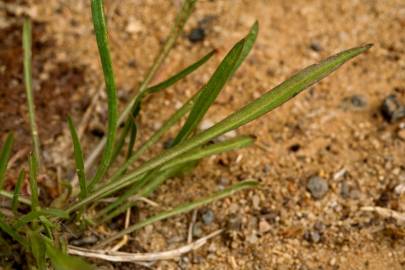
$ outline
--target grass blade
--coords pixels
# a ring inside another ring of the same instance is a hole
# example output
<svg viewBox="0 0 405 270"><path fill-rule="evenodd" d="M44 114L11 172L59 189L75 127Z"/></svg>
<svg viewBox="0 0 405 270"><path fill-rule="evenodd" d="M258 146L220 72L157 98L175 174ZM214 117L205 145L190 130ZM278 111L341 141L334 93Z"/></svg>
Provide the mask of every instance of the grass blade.
<svg viewBox="0 0 405 270"><path fill-rule="evenodd" d="M214 50L209 53L197 61L171 77L168 79L154 86L149 87L143 92L138 95L135 100L132 111L132 122L137 117L141 108L142 101L147 95L158 92L169 87L185 77L197 69L205 63L214 55L216 51ZM126 123L115 148L114 156L113 160L115 160L123 146L130 129L132 127L130 118Z"/></svg>
<svg viewBox="0 0 405 270"><path fill-rule="evenodd" d="M187 138L200 122L226 83L232 76L247 56L253 46L257 36L258 28L257 21L252 27L248 35L236 44L225 57L212 76L205 86L200 91L200 93L192 109L186 122L174 140L172 145L175 145Z"/></svg>
<svg viewBox="0 0 405 270"><path fill-rule="evenodd" d="M123 236L141 228L149 224L174 216L188 212L194 209L223 198L231 195L236 192L245 189L252 188L258 185L256 181L247 180L242 182L241 182L214 194L202 199L200 199L190 203L186 203L175 208L171 210L162 212L152 217L147 219L127 228L112 236L104 240L98 244L96 248L99 248Z"/></svg>
<svg viewBox="0 0 405 270"><path fill-rule="evenodd" d="M42 216L46 216L55 217L63 219L68 219L69 217L68 213L65 211L58 209L53 208L50 208L46 209L34 210L23 216L18 219L13 225L14 228L19 228L22 226L38 219Z"/></svg>
<svg viewBox="0 0 405 270"><path fill-rule="evenodd" d="M150 87L145 90L145 92L150 94L153 93L159 92L159 91L167 88L173 85L193 72L208 61L216 52L216 50L214 50L204 56L196 62L185 68L179 72L168 79L160 83Z"/></svg>
<svg viewBox="0 0 405 270"><path fill-rule="evenodd" d="M158 156L144 163L134 171L114 182L103 186L85 199L69 207L69 211L72 211L95 200L109 195L139 180L138 176L161 166L167 162L196 147L205 143L214 138L239 127L265 114L289 100L305 89L322 79L334 71L346 62L369 49L372 45L367 45L347 50L337 54L322 61L318 64L312 65L300 71L259 98L253 101L208 129L198 134L189 140L185 141L162 153Z"/></svg>
<svg viewBox="0 0 405 270"><path fill-rule="evenodd" d="M101 62L105 81L108 103L108 123L106 143L102 157L98 168L94 177L88 186L88 190L91 191L95 184L98 183L107 171L112 159L118 119L116 87L113 70L111 57L109 52L107 28L104 16L103 5L103 0L91 0L91 6L93 23Z"/></svg>
<svg viewBox="0 0 405 270"><path fill-rule="evenodd" d="M193 161L199 160L206 157L221 153L249 146L254 142L253 138L249 136L242 136L227 140L223 142L208 145L197 149L193 149L186 153L168 162L161 167L162 172L163 171L175 166Z"/></svg>
<svg viewBox="0 0 405 270"><path fill-rule="evenodd" d="M79 181L80 191L79 198L84 199L87 195L87 186L84 168L84 161L82 149L78 135L73 123L72 119L68 116L68 124L71 135L72 140L74 149L74 155L76 166L76 170L78 177Z"/></svg>
<svg viewBox="0 0 405 270"><path fill-rule="evenodd" d="M47 269L46 264L46 260L45 256L46 254L45 243L42 239L39 233L35 231L31 231L30 233L29 231L29 237L30 241L31 251L35 259L37 264L38 270L45 270Z"/></svg>
<svg viewBox="0 0 405 270"><path fill-rule="evenodd" d="M4 232L10 236L17 242L26 249L28 248L28 244L27 244L25 239L12 227L6 223L3 219L3 215L0 214L0 229Z"/></svg>
<svg viewBox="0 0 405 270"><path fill-rule="evenodd" d="M49 257L53 267L56 270L94 270L95 268L83 260L77 257L70 256L62 252L58 249L53 246L49 241L45 241L46 247L46 252Z"/></svg>
<svg viewBox="0 0 405 270"><path fill-rule="evenodd" d="M25 178L25 174L24 170L21 169L14 189L12 201L11 205L12 211L16 214L18 209L19 199L19 197L23 181Z"/></svg>
<svg viewBox="0 0 405 270"><path fill-rule="evenodd" d="M174 24L168 37L160 51L146 75L138 90L137 94L128 104L120 116L118 120L118 125L122 124L125 121L132 110L137 96L146 90L148 85L155 75L157 71L162 64L173 47L178 37L182 32L185 24L190 16L193 10L197 0L184 0L182 7L176 18L175 24ZM104 137L90 154L85 163L85 169L87 170L94 162L100 153L103 147L106 143L106 139Z"/></svg>
<svg viewBox="0 0 405 270"><path fill-rule="evenodd" d="M32 63L31 65L32 57L32 53L31 49L32 37L31 22L29 18L25 18L23 26L23 43L24 59L23 63L24 67L24 80L28 105L29 119L31 130L32 141L34 150L34 154L39 166L40 162L40 145L38 131L35 118L35 109L33 93L32 84Z"/></svg>
<svg viewBox="0 0 405 270"><path fill-rule="evenodd" d="M10 132L7 137L3 146L1 149L0 156L0 190L4 189L3 188L5 175L7 168L8 162L12 148L13 140L13 136Z"/></svg>
<svg viewBox="0 0 405 270"><path fill-rule="evenodd" d="M31 154L29 158L29 178L30 182L31 198L31 209L36 210L39 208L38 192L37 179L37 172L38 166L37 161L35 155Z"/></svg>
<svg viewBox="0 0 405 270"><path fill-rule="evenodd" d="M133 154L133 150L137 134L137 126L134 119L131 122L130 134L130 138L128 146L127 157L127 161Z"/></svg>

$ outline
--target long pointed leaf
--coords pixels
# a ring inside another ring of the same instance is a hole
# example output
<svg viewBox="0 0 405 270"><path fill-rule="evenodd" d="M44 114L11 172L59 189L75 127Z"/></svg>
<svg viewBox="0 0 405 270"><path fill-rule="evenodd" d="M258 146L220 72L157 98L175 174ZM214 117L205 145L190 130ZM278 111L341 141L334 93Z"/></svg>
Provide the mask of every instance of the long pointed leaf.
<svg viewBox="0 0 405 270"><path fill-rule="evenodd" d="M111 57L109 52L107 28L104 16L103 5L103 0L91 0L91 6L93 22L98 47L104 75L108 102L108 120L107 139L103 154L98 168L94 177L88 186L88 190L91 191L95 184L98 183L107 171L112 159L116 134L118 119L116 87L113 70Z"/></svg>
<svg viewBox="0 0 405 270"><path fill-rule="evenodd" d="M13 141L13 136L10 132L7 137L3 146L1 149L0 156L0 190L4 189L3 188L4 182L4 178L8 163L12 147Z"/></svg>
<svg viewBox="0 0 405 270"><path fill-rule="evenodd" d="M95 268L80 258L71 256L64 253L58 249L54 247L51 243L46 242L46 249L47 255L48 255L55 270L91 270L95 269Z"/></svg>
<svg viewBox="0 0 405 270"><path fill-rule="evenodd" d="M11 207L13 212L16 214L17 212L19 200L20 192L23 181L25 177L25 173L24 170L21 169L15 186L13 194L12 202Z"/></svg>
<svg viewBox="0 0 405 270"><path fill-rule="evenodd" d="M68 124L71 135L72 140L74 149L74 155L76 166L76 170L78 177L79 181L80 191L79 197L82 199L86 197L87 195L87 187L85 174L84 167L84 161L82 149L79 138L73 123L72 119L68 116Z"/></svg>
<svg viewBox="0 0 405 270"><path fill-rule="evenodd" d="M246 57L250 51L256 39L258 30L257 21L252 27L247 36L236 44L225 57L212 76L205 86L200 91L200 93L192 109L186 122L174 140L172 145L175 145L186 139L189 135L200 122L228 80L229 80Z"/></svg>
<svg viewBox="0 0 405 270"><path fill-rule="evenodd" d="M97 249L123 236L141 228L149 224L177 215L188 212L194 209L223 198L231 195L236 192L244 189L251 188L257 186L257 181L246 180L223 190L219 192L213 194L205 198L201 199L188 203L183 204L171 210L162 212L152 217L147 219L127 228L112 236L104 240L97 245Z"/></svg>
<svg viewBox="0 0 405 270"><path fill-rule="evenodd" d="M39 206L38 195L37 176L38 165L37 163L36 156L31 154L29 158L29 178L30 182L31 198L31 209L36 210Z"/></svg>
<svg viewBox="0 0 405 270"><path fill-rule="evenodd" d="M31 61L32 55L31 46L32 40L31 42L32 37L31 22L29 18L25 18L23 26L23 39L24 61L24 80L26 92L30 125L31 129L31 134L34 151L34 154L39 165L40 162L40 145L37 124L36 125L35 107L32 86L32 65Z"/></svg>
<svg viewBox="0 0 405 270"><path fill-rule="evenodd" d="M289 100L305 89L327 76L349 60L368 50L372 45L365 45L367 46L358 47L344 51L326 59L315 65L312 65L300 71L259 98L250 103L210 128L198 134L192 138L162 153L158 156L146 162L134 171L111 184L107 184L96 191L85 199L69 207L69 211L73 211L79 207L95 200L109 195L139 180L138 176L156 168L192 149L207 142L212 139L229 131L237 128L265 114Z"/></svg>

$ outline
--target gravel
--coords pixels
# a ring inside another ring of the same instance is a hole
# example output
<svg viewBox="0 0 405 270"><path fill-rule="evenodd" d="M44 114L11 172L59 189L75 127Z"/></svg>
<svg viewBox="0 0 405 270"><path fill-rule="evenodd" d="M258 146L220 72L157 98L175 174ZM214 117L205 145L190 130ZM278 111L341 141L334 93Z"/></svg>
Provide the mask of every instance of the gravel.
<svg viewBox="0 0 405 270"><path fill-rule="evenodd" d="M310 193L313 198L319 200L317 199L322 199L326 194L327 193L329 188L328 184L326 180L318 176L311 176L307 184L307 189Z"/></svg>
<svg viewBox="0 0 405 270"><path fill-rule="evenodd" d="M400 119L404 117L405 117L405 105L401 104L396 95L392 94L387 97L384 100L382 104L380 109L382 115L386 121L391 122L395 122Z"/></svg>
<svg viewBox="0 0 405 270"><path fill-rule="evenodd" d="M203 210L201 216L201 218L204 224L207 225L211 224L214 221L215 217L214 213L211 209L207 208L208 209Z"/></svg>
<svg viewBox="0 0 405 270"><path fill-rule="evenodd" d="M193 43L202 42L205 38L205 31L204 29L200 27L197 27L192 29L188 36L189 41Z"/></svg>

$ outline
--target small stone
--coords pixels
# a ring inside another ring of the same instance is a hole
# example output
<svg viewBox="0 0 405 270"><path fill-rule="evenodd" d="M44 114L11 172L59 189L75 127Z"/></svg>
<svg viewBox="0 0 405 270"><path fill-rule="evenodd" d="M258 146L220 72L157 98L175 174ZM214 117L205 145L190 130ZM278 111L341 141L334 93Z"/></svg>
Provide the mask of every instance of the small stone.
<svg viewBox="0 0 405 270"><path fill-rule="evenodd" d="M204 210L203 211L201 215L202 220L205 225L209 225L210 224L214 221L215 217L214 212L210 209L208 208Z"/></svg>
<svg viewBox="0 0 405 270"><path fill-rule="evenodd" d="M133 34L142 32L142 31L144 28L143 24L139 21L132 18L128 23L126 27L126 31Z"/></svg>
<svg viewBox="0 0 405 270"><path fill-rule="evenodd" d="M396 95L392 94L385 98L381 106L381 111L382 115L386 121L390 122L394 122L404 117L405 117L405 106L401 104Z"/></svg>
<svg viewBox="0 0 405 270"><path fill-rule="evenodd" d="M315 243L319 243L321 240L321 234L317 231L306 231L304 234L304 239L308 241L308 242Z"/></svg>
<svg viewBox="0 0 405 270"><path fill-rule="evenodd" d="M263 234L271 230L271 225L265 220L261 220L259 223L259 232Z"/></svg>
<svg viewBox="0 0 405 270"><path fill-rule="evenodd" d="M208 119L204 119L201 123L200 128L201 130L205 130L213 126L214 125L214 121L213 123L212 121Z"/></svg>
<svg viewBox="0 0 405 270"><path fill-rule="evenodd" d="M341 196L345 199L349 198L350 196L350 190L349 186L345 180L343 183L342 181L340 192Z"/></svg>
<svg viewBox="0 0 405 270"><path fill-rule="evenodd" d="M260 201L260 197L258 195L254 195L252 198L252 202L254 210L255 209L259 209Z"/></svg>
<svg viewBox="0 0 405 270"><path fill-rule="evenodd" d="M294 144L290 146L289 149L290 152L297 152L299 151L301 147L300 144Z"/></svg>
<svg viewBox="0 0 405 270"><path fill-rule="evenodd" d="M310 49L316 52L319 52L323 50L323 49L319 43L317 42L311 42L309 46Z"/></svg>
<svg viewBox="0 0 405 270"><path fill-rule="evenodd" d="M355 107L361 108L367 106L367 101L364 96L356 95L354 95L350 97L351 104Z"/></svg>
<svg viewBox="0 0 405 270"><path fill-rule="evenodd" d="M202 237L203 233L201 226L201 223L198 222L194 224L192 229L192 233L194 237L198 238Z"/></svg>
<svg viewBox="0 0 405 270"><path fill-rule="evenodd" d="M325 196L328 191L328 183L322 178L318 176L312 176L309 180L307 184L307 189L310 193L314 199L321 199Z"/></svg>
<svg viewBox="0 0 405 270"><path fill-rule="evenodd" d="M405 182L404 184L400 184L396 186L394 190L397 195L405 194Z"/></svg>
<svg viewBox="0 0 405 270"><path fill-rule="evenodd" d="M188 36L189 41L193 43L202 42L205 38L205 31L204 29L200 27L197 27L192 29Z"/></svg>
<svg viewBox="0 0 405 270"><path fill-rule="evenodd" d="M163 147L164 149L168 149L172 146L174 139L172 138L168 138L167 140L163 142Z"/></svg>
<svg viewBox="0 0 405 270"><path fill-rule="evenodd" d="M246 239L250 244L254 244L258 241L258 237L257 236L255 233L253 233L246 238Z"/></svg>

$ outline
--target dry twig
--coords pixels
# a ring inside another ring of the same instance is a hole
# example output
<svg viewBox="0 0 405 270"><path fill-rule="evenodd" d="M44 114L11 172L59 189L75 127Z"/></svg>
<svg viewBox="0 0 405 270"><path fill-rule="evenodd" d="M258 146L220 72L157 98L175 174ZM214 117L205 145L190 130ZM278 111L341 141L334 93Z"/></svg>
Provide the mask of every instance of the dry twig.
<svg viewBox="0 0 405 270"><path fill-rule="evenodd" d="M175 258L199 248L208 242L208 240L220 234L224 230L220 229L190 244L172 250L160 252L148 253L131 253L115 251L101 250L95 250L72 246L68 246L68 253L74 255L85 257L96 258L108 261L117 262L146 262L162 260L167 260Z"/></svg>
<svg viewBox="0 0 405 270"><path fill-rule="evenodd" d="M391 209L381 207L377 207L369 206L367 207L362 207L361 209L362 211L373 212L377 213L379 215L384 218L392 218L396 220L400 223L405 225L405 213L398 212Z"/></svg>

